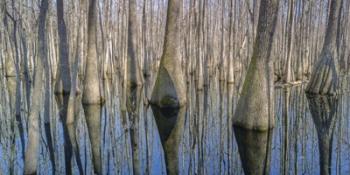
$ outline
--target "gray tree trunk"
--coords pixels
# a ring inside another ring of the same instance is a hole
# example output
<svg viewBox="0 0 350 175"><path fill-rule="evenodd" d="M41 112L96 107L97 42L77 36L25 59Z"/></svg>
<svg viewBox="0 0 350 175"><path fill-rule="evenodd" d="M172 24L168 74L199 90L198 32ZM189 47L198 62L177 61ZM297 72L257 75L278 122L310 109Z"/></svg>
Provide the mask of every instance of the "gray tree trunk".
<svg viewBox="0 0 350 175"><path fill-rule="evenodd" d="M4 36L5 44L4 42L5 48L5 52L4 61L5 65L3 65L5 70L6 76L7 77L14 77L16 76L15 63L13 57L13 49L11 49L11 47L10 36L6 37L7 36ZM0 5L1 5L1 9L3 13L3 20L4 26L7 30L9 32L8 18L7 18L9 15L6 8L7 8L6 1L2 1ZM5 29L4 28L4 33L5 33ZM13 22L15 22L14 20Z"/></svg>
<svg viewBox="0 0 350 175"><path fill-rule="evenodd" d="M68 102L64 101L69 105L65 105L67 110L66 115L66 119L65 124L67 125L63 125L68 133L72 149L75 156L75 158L78 168L80 175L84 172L81 158L79 154L78 139L76 138L75 127L75 126L77 122L77 117L79 113L80 106L81 96L77 96L77 81L78 83L77 78L79 67L79 60L81 56L80 51L81 53L81 46L78 44L82 42L81 41L82 33L79 32L77 38L76 43L77 41L76 53L73 67L72 76L72 81L70 93ZM82 17L80 16L79 15L79 24L81 24ZM78 31L81 31L81 29L78 29ZM80 14L81 15L83 13L79 12Z"/></svg>
<svg viewBox="0 0 350 175"><path fill-rule="evenodd" d="M248 129L261 130L266 130L274 127L274 121L273 96L274 92L273 81L273 62L270 56L272 46L274 31L276 24L279 2L279 0L262 0L261 2L257 33L253 54L244 82L240 98L238 102L233 121L234 125Z"/></svg>
<svg viewBox="0 0 350 175"><path fill-rule="evenodd" d="M100 104L104 102L104 98L102 96L99 85L100 85L99 75L98 68L97 64L98 64L96 40L97 20L97 5L96 0L89 0L88 21L88 40L87 51L88 49L86 60L85 74L85 78L83 83L84 89L83 87L83 92L82 103L85 104Z"/></svg>
<svg viewBox="0 0 350 175"><path fill-rule="evenodd" d="M139 61L137 56L138 56L136 49L137 49L137 45L138 41L137 42L136 34L138 33L137 26L137 11L136 0L129 0L129 6L128 33L128 44L127 71L127 86L130 87L138 86L142 84L143 82L140 66Z"/></svg>
<svg viewBox="0 0 350 175"><path fill-rule="evenodd" d="M11 50L10 40L8 36L7 38L5 35L6 40L5 43L6 48L5 46L5 54L6 52L4 61L5 63L5 69L6 77L16 77L16 73L14 59L11 58L13 58L13 54Z"/></svg>
<svg viewBox="0 0 350 175"><path fill-rule="evenodd" d="M306 88L306 92L312 94L328 94L333 95L337 93L339 87L338 84L338 65L337 61L338 55L336 46L337 34L338 23L339 13L341 2L341 0L332 0L331 3L327 29L325 38L322 50L318 60L312 71L310 80Z"/></svg>
<svg viewBox="0 0 350 175"><path fill-rule="evenodd" d="M40 130L39 123L39 115L41 108L41 102L43 82L43 60L47 58L47 52L46 29L46 19L48 7L48 0L42 0L40 7L39 19L38 34L38 56L35 75L34 83L33 96L32 104L29 115L28 128L28 146L25 153L24 170L24 174L35 174L37 170L37 166L38 158Z"/></svg>
<svg viewBox="0 0 350 175"><path fill-rule="evenodd" d="M67 36L66 25L64 19L64 5L63 0L57 0L57 20L59 39L59 68L57 72L56 81L55 93L64 93L68 94L70 92L71 80L69 61L69 54Z"/></svg>
<svg viewBox="0 0 350 175"><path fill-rule="evenodd" d="M181 55L179 47L180 43L179 33L180 19L180 13L182 6L182 0L169 0L168 3L167 18L166 25L165 38L163 50L163 55L162 55L157 77L154 87L151 99L151 103L155 104L161 107L169 106L172 107L176 107L183 106L186 102L186 89L184 77L181 66Z"/></svg>
<svg viewBox="0 0 350 175"><path fill-rule="evenodd" d="M96 0L89 0L88 19L88 41L87 48L88 52L87 54L86 61L84 85L82 101L87 124L89 132L89 136L91 143L92 147L93 161L94 169L95 173L100 174L102 173L101 157L100 152L100 133L100 116L101 108L100 104L104 102L100 89L98 66L97 53L97 46L96 44L97 40L96 36L97 24L97 5Z"/></svg>

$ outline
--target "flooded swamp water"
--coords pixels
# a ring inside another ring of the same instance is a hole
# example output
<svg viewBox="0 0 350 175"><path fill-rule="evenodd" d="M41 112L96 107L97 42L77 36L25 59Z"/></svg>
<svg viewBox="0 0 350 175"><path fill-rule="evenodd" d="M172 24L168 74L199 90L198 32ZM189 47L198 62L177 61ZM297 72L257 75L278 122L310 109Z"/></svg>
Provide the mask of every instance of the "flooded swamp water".
<svg viewBox="0 0 350 175"><path fill-rule="evenodd" d="M118 79L104 80L103 89L106 99L105 104L85 107L81 104L81 96L77 97L75 104L75 120L73 126L67 126L60 116L60 112L65 104L61 97L56 97L53 93L53 87L46 88L43 98L35 98L31 100L41 100L43 108L40 113L40 139L37 169L38 174L66 174L66 158L71 157L68 161L72 168L72 173L94 174L94 169L103 174L173 174L249 174L350 174L350 83L350 77L345 77L341 79L342 91L337 97L307 97L303 89L305 85L275 89L275 115L276 127L269 132L256 132L232 127L231 121L238 98L236 85L229 85L221 83L217 78L210 81L209 85L202 90L196 90L194 81L189 81L187 91L187 105L177 110L167 109L160 109L146 103L152 89L146 84L143 88L137 88L126 93ZM28 145L28 106L27 93L22 82L20 86L22 92L16 96L17 80L9 78L1 78L0 88L0 174L24 174L24 150Z"/></svg>

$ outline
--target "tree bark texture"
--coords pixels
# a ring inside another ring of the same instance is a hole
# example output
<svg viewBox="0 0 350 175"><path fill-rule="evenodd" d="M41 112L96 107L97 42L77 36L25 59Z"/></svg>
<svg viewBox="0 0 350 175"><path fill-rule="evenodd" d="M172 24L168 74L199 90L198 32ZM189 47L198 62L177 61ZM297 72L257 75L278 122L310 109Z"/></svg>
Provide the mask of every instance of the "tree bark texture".
<svg viewBox="0 0 350 175"><path fill-rule="evenodd" d="M163 51L157 77L152 94L151 103L155 104L161 107L169 106L172 107L176 107L183 106L186 102L186 89L184 76L182 72L181 63L181 55L179 46L180 44L179 34L180 18L180 13L182 6L182 0L169 0L168 5L166 27L164 44Z"/></svg>
<svg viewBox="0 0 350 175"><path fill-rule="evenodd" d="M242 91L237 106L233 121L234 125L248 129L259 130L266 130L274 127L275 123L274 121L273 96L274 92L273 81L273 68L272 66L273 62L270 56L272 46L274 31L276 24L279 2L279 0L262 0L261 2L257 33L253 54L244 82Z"/></svg>
<svg viewBox="0 0 350 175"><path fill-rule="evenodd" d="M63 0L58 0L56 1L57 5L57 21L59 40L59 68L57 73L56 82L55 92L58 93L67 93L67 95L70 91L71 81L70 69L69 60L69 54L67 36L67 32L66 25L64 19L64 5Z"/></svg>
<svg viewBox="0 0 350 175"><path fill-rule="evenodd" d="M137 24L137 11L136 0L129 0L129 6L128 33L128 48L127 67L127 86L130 87L138 86L142 84L142 77L137 51L137 40L136 35L138 32L136 24Z"/></svg>
<svg viewBox="0 0 350 175"><path fill-rule="evenodd" d="M336 46L337 37L339 12L341 4L341 0L332 0L331 3L327 29L325 38L322 50L318 60L312 71L310 80L306 88L306 92L312 94L326 94L333 95L337 93L339 88L338 79L338 66L337 59L338 55Z"/></svg>
<svg viewBox="0 0 350 175"><path fill-rule="evenodd" d="M43 77L43 60L47 58L47 52L46 29L46 19L48 8L48 0L42 0L40 7L39 21L38 32L38 56L35 75L34 84L32 105L30 110L28 122L28 146L25 153L24 170L24 174L35 174L37 170L38 155L39 147L40 128L39 125L39 115L41 108L41 102L40 98L42 97Z"/></svg>
<svg viewBox="0 0 350 175"><path fill-rule="evenodd" d="M83 104L99 104L103 103L104 100L100 91L100 84L98 66L97 48L96 43L97 18L97 5L96 0L89 0L88 21L88 39L87 50L88 50L86 58L85 76L83 84L84 84L82 100Z"/></svg>

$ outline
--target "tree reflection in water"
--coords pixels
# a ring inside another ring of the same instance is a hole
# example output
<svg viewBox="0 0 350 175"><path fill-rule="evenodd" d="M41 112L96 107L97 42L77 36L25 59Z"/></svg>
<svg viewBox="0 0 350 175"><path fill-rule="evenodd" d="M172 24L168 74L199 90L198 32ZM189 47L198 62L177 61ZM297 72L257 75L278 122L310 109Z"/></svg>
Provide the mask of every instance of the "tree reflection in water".
<svg viewBox="0 0 350 175"><path fill-rule="evenodd" d="M337 97L311 97L307 98L302 87L291 87L287 89L276 89L275 103L276 127L271 131L265 133L261 132L245 131L238 128L233 128L231 120L238 99L236 91L231 85L220 84L218 80L211 82L199 92L196 88L194 82L190 81L187 92L188 102L186 108L174 109L161 109L155 106L149 106L145 94L148 87L124 90L117 79L105 81L104 91L107 102L101 106L97 105L83 106L81 102L81 96L77 96L74 102L63 96L55 96L51 89L49 104L44 107L49 109L49 120L46 119L45 109L41 109L40 124L40 145L37 174L183 174L281 174L285 172L293 174L347 174L350 170L349 151L350 136L350 122L349 118L350 100L348 93L341 94ZM28 142L27 124L28 120L25 105L21 109L24 143L22 144L19 126L15 117L16 105L15 91L8 91L14 84L3 78L0 87L0 174L23 174L24 162L22 149Z"/></svg>
<svg viewBox="0 0 350 175"><path fill-rule="evenodd" d="M243 169L245 174L248 175L254 174L259 175L266 175L270 174L270 164L271 152L272 134L272 130L261 132L252 130L248 130L237 127L234 127L235 136L238 146L239 153L241 160Z"/></svg>
<svg viewBox="0 0 350 175"><path fill-rule="evenodd" d="M171 108L160 108L156 106L152 106L152 108L157 125L162 145L164 150L167 173L172 175L179 174L179 169L180 155L179 151L183 136L185 123L185 113L186 109L184 108L175 109Z"/></svg>
<svg viewBox="0 0 350 175"><path fill-rule="evenodd" d="M308 95L307 97L309 102L309 106L313 121L317 131L318 139L319 152L320 162L320 174L325 175L331 175L332 159L332 152L333 136L336 122L338 117L337 113L338 101L338 96L316 96Z"/></svg>

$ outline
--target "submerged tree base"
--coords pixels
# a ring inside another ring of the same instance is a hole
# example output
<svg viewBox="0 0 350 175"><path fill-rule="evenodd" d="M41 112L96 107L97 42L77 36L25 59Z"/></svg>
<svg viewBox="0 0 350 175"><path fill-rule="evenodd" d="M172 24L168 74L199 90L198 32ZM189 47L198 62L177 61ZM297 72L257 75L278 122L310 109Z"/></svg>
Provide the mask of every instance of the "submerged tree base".
<svg viewBox="0 0 350 175"><path fill-rule="evenodd" d="M244 81L243 87L235 112L233 119L233 125L239 127L244 128L249 130L264 131L268 130L274 127L275 123L274 118L274 110L273 93L274 89L272 79L269 77L272 77L271 70L272 65L268 65L262 59L257 59L253 57L248 69L246 77Z"/></svg>
<svg viewBox="0 0 350 175"><path fill-rule="evenodd" d="M102 92L100 92L100 89L98 85L96 85L92 86L84 87L82 100L82 104L85 105L96 105L100 104L101 105L105 103L105 99Z"/></svg>
<svg viewBox="0 0 350 175"><path fill-rule="evenodd" d="M157 79L155 83L154 88L150 102L152 104L158 106L162 108L166 107L167 108L178 108L182 106L186 103L184 88L185 88L184 83L181 82L181 79L177 80L177 76L180 76L178 75L172 75L172 77L164 67L160 67L160 70L159 70Z"/></svg>

